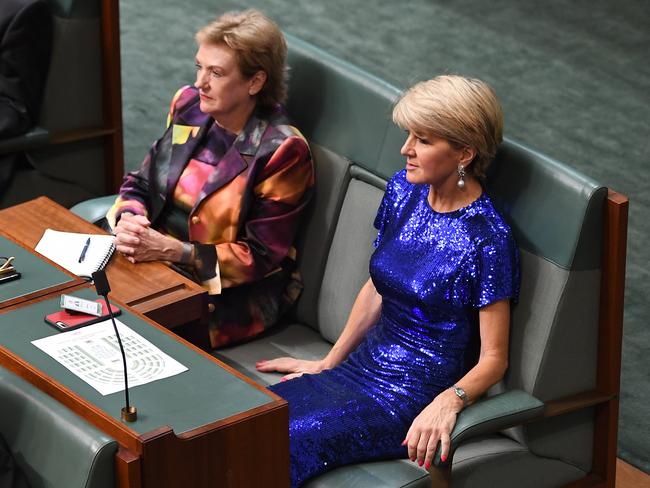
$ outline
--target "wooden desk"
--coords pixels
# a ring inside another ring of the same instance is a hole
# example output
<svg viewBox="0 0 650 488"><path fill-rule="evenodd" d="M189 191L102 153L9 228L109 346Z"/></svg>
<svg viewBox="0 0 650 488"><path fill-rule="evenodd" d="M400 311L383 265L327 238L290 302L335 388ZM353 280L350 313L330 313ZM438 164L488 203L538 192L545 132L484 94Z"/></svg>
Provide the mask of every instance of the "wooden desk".
<svg viewBox="0 0 650 488"><path fill-rule="evenodd" d="M133 264L117 253L111 259L106 269L112 290L111 297L129 305L165 327L171 328L194 321L207 322L207 292L199 285L160 263L145 263ZM0 211L0 230L30 249L34 248L47 228L62 231L97 234L105 234L106 232L82 219L63 207L46 197L41 197Z"/></svg>
<svg viewBox="0 0 650 488"><path fill-rule="evenodd" d="M190 369L175 376L130 389L131 402L138 408L138 420L130 425L120 420L120 410L124 400L123 392L103 396L49 356L32 345L31 341L57 333L42 320L45 314L58 307L58 297L42 297L32 301L0 310L0 364L55 398L77 414L116 440L120 446L115 458L116 486L120 488L230 487L235 488L289 487L289 456L288 409L286 401L230 368L122 303L123 313L119 320ZM85 284L74 290L75 295L84 298L95 298L95 292Z"/></svg>

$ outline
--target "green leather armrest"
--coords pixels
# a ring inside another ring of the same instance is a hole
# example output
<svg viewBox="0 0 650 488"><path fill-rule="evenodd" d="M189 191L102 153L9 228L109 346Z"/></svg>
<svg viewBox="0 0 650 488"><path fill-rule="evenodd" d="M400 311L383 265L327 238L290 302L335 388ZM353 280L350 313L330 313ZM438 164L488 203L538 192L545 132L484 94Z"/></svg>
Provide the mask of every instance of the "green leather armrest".
<svg viewBox="0 0 650 488"><path fill-rule="evenodd" d="M26 133L18 136L7 139L0 140L0 154L24 151L37 148L45 145L49 142L50 134L46 129L39 127L35 127Z"/></svg>
<svg viewBox="0 0 650 488"><path fill-rule="evenodd" d="M109 209L115 201L117 195L108 195L110 196L100 197L84 201L77 204L70 209L73 213L94 224L103 219Z"/></svg>
<svg viewBox="0 0 650 488"><path fill-rule="evenodd" d="M544 403L526 392L519 390L511 390L477 402L464 409L458 416L456 424L451 434L451 454L465 439L484 434L492 433L541 417L544 409ZM450 455L444 463L440 460L440 447L438 447L434 461L435 465L441 467L451 462L453 456Z"/></svg>
<svg viewBox="0 0 650 488"><path fill-rule="evenodd" d="M114 488L114 458L117 447L116 441L112 439L79 417L66 407L24 380L5 369L0 367L0 430L18 465L22 470L31 486L43 486L77 488Z"/></svg>

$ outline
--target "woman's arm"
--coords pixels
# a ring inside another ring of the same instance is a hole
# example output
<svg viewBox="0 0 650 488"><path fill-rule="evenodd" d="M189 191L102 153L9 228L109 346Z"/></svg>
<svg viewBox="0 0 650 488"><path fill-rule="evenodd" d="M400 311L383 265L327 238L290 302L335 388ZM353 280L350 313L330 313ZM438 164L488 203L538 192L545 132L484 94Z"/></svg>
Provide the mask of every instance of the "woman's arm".
<svg viewBox="0 0 650 488"><path fill-rule="evenodd" d="M305 373L317 373L325 369L330 369L341 363L355 349L365 336L368 330L377 323L380 315L382 301L381 297L377 292L370 278L361 289L354 303L343 331L333 347L324 359L316 361L300 360L288 357L280 358L267 361L261 361L256 364L257 370L264 372L276 372L291 373L282 378L282 380L292 379Z"/></svg>
<svg viewBox="0 0 650 488"><path fill-rule="evenodd" d="M123 213L128 213L148 217L149 210L150 186L149 176L152 166L156 165L159 147L164 139L166 132L161 137L153 143L140 166L137 170L127 173L120 188L118 197L112 207L108 210L106 218L109 225L114 231ZM193 96L192 92L187 90L190 86L184 86L177 91L171 101L169 111L167 116L166 131L169 131L175 114Z"/></svg>
<svg viewBox="0 0 650 488"><path fill-rule="evenodd" d="M478 363L455 384L465 390L470 405L503 377L507 368L508 360L508 353L510 310L508 300L502 300L479 309L481 349ZM409 458L413 461L417 460L420 466L425 465L426 469L430 467L438 442L441 442L441 460L447 460L450 444L450 434L456 422L457 415L464 407L463 402L450 388L440 393L415 419L409 429L403 444L408 446Z"/></svg>
<svg viewBox="0 0 650 488"><path fill-rule="evenodd" d="M219 293L221 288L228 288L256 281L277 269L290 253L304 211L311 197L314 180L313 166L307 144L303 138L296 135L287 138L272 154L259 156L256 164L263 164L263 168L256 177L251 197L242 204L248 207L241 210L245 222L227 232L239 232L236 236L218 244L201 243L196 245L196 259L194 265L196 279L207 287L211 293ZM203 203L204 208L222 204L218 201ZM226 198L229 194L220 191L214 198ZM219 228L223 222L212 222L208 225ZM232 201L223 201L224 207L233 206ZM231 182L235 191L239 186ZM227 236L225 229L218 229ZM221 214L228 213L220 209Z"/></svg>

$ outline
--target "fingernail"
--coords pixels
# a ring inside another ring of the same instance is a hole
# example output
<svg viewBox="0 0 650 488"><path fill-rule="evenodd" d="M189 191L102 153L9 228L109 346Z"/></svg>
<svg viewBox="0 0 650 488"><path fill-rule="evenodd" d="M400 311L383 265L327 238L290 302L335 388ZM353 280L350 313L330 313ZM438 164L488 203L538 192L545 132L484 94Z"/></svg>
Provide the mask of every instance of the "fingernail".
<svg viewBox="0 0 650 488"><path fill-rule="evenodd" d="M406 439L402 441L401 446L405 446L407 442Z"/></svg>
<svg viewBox="0 0 650 488"><path fill-rule="evenodd" d="M443 455L441 457L441 461L444 462L447 460L447 456Z"/></svg>
<svg viewBox="0 0 650 488"><path fill-rule="evenodd" d="M280 381L283 382L287 381L287 379L283 377Z"/></svg>
<svg viewBox="0 0 650 488"><path fill-rule="evenodd" d="M423 466L424 462L423 460L418 460L418 464L420 467Z"/></svg>
<svg viewBox="0 0 650 488"><path fill-rule="evenodd" d="M425 469L429 470L431 465L430 462L426 462L425 465Z"/></svg>
<svg viewBox="0 0 650 488"><path fill-rule="evenodd" d="M410 457L410 461L414 461L413 462L417 459L414 457Z"/></svg>

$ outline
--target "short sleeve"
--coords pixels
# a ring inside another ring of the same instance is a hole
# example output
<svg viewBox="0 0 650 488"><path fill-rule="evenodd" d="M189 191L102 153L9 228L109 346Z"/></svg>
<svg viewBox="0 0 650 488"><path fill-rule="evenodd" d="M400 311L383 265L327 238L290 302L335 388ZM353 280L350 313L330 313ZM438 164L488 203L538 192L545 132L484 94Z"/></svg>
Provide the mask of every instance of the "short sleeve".
<svg viewBox="0 0 650 488"><path fill-rule="evenodd" d="M375 249L379 244L383 236L385 228L387 221L387 217L388 209L390 205L387 201L387 194L385 193L383 197L374 220L374 226L377 230L377 235L373 243Z"/></svg>
<svg viewBox="0 0 650 488"><path fill-rule="evenodd" d="M375 249L379 244L383 237L391 219L391 213L397 197L396 185L397 187L397 179L401 173L398 172L389 180L383 197L378 209L373 225L378 231L377 236L373 243Z"/></svg>
<svg viewBox="0 0 650 488"><path fill-rule="evenodd" d="M479 244L476 249L476 253L472 269L474 285L471 301L473 307L480 308L503 299L509 298L513 302L517 303L519 292L519 255L515 241L509 232L492 234Z"/></svg>

